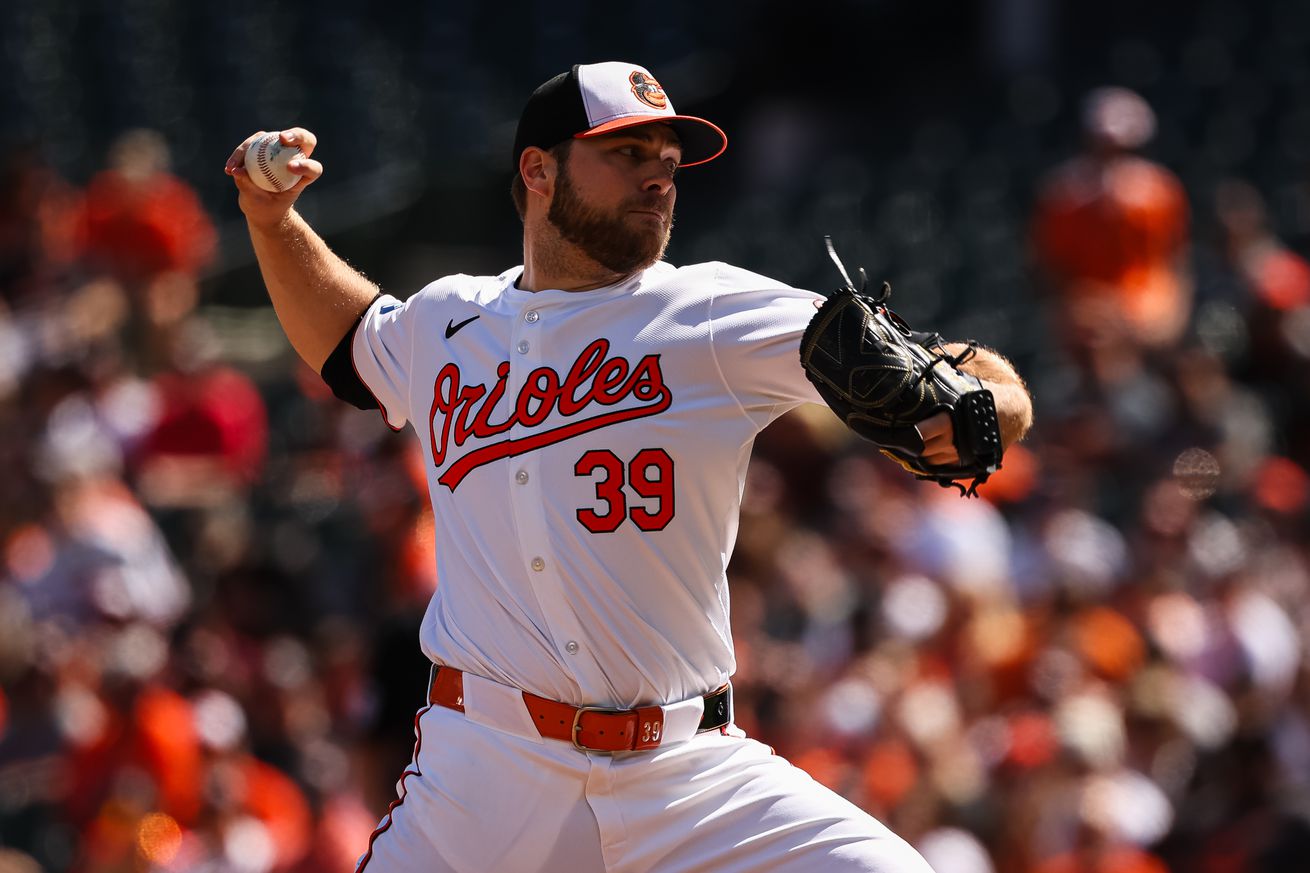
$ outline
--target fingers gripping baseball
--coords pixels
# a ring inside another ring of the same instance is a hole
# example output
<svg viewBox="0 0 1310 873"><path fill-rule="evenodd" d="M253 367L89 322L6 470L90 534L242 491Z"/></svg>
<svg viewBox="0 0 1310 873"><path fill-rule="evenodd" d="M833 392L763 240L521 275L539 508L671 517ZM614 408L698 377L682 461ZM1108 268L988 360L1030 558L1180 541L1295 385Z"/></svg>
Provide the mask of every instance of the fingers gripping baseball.
<svg viewBox="0 0 1310 873"><path fill-rule="evenodd" d="M269 134L263 130L248 137L234 149L225 166L225 173L232 177L239 193L239 205L249 221L258 224L280 221L306 187L322 175L323 165L311 156L317 144L316 135L303 128L291 128L279 132L277 141L290 158L282 166L289 179L297 179L282 191L271 191L255 182L248 169L247 153Z"/></svg>

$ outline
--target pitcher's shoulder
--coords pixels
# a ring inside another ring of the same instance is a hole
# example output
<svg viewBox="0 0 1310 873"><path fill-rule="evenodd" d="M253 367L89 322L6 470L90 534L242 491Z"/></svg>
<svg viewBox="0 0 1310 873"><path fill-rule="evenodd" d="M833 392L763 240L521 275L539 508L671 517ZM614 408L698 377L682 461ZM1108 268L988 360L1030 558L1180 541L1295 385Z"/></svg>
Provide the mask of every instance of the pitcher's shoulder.
<svg viewBox="0 0 1310 873"><path fill-rule="evenodd" d="M498 296L506 284L507 273L496 276L472 275L462 273L443 276L430 282L412 295L410 305L428 306L462 302L481 305Z"/></svg>
<svg viewBox="0 0 1310 873"><path fill-rule="evenodd" d="M651 269L661 268L656 276L657 284L675 286L681 289L699 290L707 295L715 296L736 291L757 291L770 289L795 290L785 282L721 261L710 261L701 263L675 267L668 264L661 264Z"/></svg>

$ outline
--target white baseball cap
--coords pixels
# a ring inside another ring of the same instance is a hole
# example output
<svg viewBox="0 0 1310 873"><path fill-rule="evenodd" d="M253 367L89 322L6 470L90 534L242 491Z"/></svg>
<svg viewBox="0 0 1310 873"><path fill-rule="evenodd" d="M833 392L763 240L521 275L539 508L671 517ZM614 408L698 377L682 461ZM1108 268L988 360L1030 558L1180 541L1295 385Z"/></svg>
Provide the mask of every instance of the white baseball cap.
<svg viewBox="0 0 1310 873"><path fill-rule="evenodd" d="M656 78L645 67L625 62L604 62L595 64L579 65L550 79L535 90L521 114L516 134L513 157L515 170L524 149L531 147L548 149L570 138L586 138L633 126L655 122L668 123L678 133L682 148L682 167L705 163L720 155L726 149L727 137L719 127L702 118L677 114L671 102Z"/></svg>

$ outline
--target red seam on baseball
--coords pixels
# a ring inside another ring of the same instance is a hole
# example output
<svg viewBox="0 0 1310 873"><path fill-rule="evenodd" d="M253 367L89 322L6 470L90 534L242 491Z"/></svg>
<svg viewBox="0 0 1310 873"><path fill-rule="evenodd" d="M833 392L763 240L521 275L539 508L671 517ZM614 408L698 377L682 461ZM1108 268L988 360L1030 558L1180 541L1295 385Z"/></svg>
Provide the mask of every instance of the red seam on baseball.
<svg viewBox="0 0 1310 873"><path fill-rule="evenodd" d="M257 164L265 178L274 186L275 191L281 192L283 188L278 179L273 173L267 159L268 148L272 145L272 141L269 137L261 141L256 149L256 156Z"/></svg>

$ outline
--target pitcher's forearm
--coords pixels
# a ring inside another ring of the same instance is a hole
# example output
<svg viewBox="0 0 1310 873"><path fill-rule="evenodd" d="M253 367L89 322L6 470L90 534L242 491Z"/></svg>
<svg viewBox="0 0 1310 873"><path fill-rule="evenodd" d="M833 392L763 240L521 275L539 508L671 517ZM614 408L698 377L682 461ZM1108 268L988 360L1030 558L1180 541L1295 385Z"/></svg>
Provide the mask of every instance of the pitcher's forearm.
<svg viewBox="0 0 1310 873"><path fill-rule="evenodd" d="M1031 398L1022 379L1009 361L998 353L984 347L976 347L976 353L972 358L961 365L960 369L979 378L985 387L991 391L996 406L1002 443L1005 448L1022 439L1031 426L1033 415ZM947 350L956 355L965 348L964 344L952 343L947 345Z"/></svg>
<svg viewBox="0 0 1310 873"><path fill-rule="evenodd" d="M270 227L248 224L253 247L274 309L288 339L302 359L317 371L377 293L378 287L334 254L298 213L291 209L280 222Z"/></svg>
<svg viewBox="0 0 1310 873"><path fill-rule="evenodd" d="M282 146L300 149L300 155L286 162L286 171L301 178L293 187L279 191L264 190L251 179L244 162L248 148L266 135L263 130L249 136L231 153L224 168L238 190L238 203L245 217L256 256L278 320L292 345L303 360L320 372L326 360L379 290L376 286L338 257L292 208L297 198L324 173L322 164L312 157L318 142L313 132L297 126L277 133Z"/></svg>
<svg viewBox="0 0 1310 873"><path fill-rule="evenodd" d="M1008 382L996 382L986 379L982 379L984 386L992 392L996 408L1003 450L1024 437L1032 424L1032 409L1031 400L1027 392L1021 385Z"/></svg>

